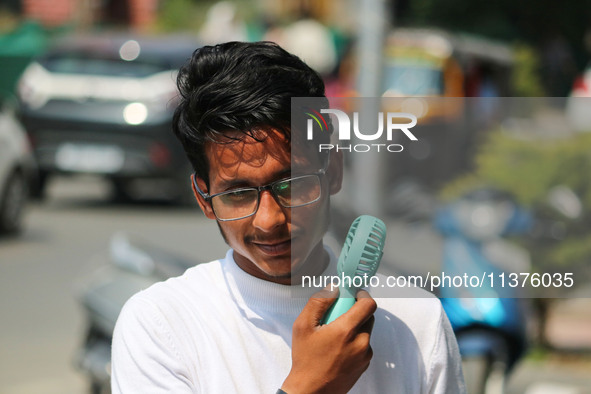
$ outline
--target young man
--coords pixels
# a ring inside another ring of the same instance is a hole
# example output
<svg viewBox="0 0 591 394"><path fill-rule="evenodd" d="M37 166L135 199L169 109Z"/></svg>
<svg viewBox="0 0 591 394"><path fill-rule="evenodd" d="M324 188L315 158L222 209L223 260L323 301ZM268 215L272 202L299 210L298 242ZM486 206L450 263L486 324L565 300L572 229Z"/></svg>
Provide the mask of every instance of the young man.
<svg viewBox="0 0 591 394"><path fill-rule="evenodd" d="M191 268L184 275L153 286L131 298L122 311L114 333L112 357L112 388L114 393L385 393L464 393L457 344L438 299L431 297L412 299L380 299L376 302L366 291L360 291L352 309L326 326L319 323L336 296L325 290L319 293L299 285L299 275L327 275L334 272L335 258L324 246L322 239L327 229L330 195L340 191L343 159L338 155L323 157L299 152L301 137L291 127L291 97L324 97L324 85L318 75L298 58L271 43L231 43L198 49L178 77L181 100L172 125L194 167L193 188L199 205L207 217L216 221L230 249L223 259Z"/></svg>

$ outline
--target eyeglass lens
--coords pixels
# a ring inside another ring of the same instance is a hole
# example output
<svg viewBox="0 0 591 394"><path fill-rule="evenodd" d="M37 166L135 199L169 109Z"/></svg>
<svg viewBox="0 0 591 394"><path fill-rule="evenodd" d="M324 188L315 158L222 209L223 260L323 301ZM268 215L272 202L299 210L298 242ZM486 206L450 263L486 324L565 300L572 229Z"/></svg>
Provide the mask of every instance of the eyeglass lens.
<svg viewBox="0 0 591 394"><path fill-rule="evenodd" d="M320 181L318 175L309 175L285 180L273 184L271 188L272 193L280 204L285 207L295 207L309 204L314 202L320 198ZM259 190L254 188L245 188L214 196L211 201L213 209L218 219L225 220L229 220L243 218L251 215L255 213L258 207L259 199Z"/></svg>

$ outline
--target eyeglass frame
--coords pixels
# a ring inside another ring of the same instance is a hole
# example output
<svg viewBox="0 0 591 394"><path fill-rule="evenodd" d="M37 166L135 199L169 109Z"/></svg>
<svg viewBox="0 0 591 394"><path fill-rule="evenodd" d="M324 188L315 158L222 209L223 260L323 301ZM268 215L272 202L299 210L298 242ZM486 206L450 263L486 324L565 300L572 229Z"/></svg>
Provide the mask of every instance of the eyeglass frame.
<svg viewBox="0 0 591 394"><path fill-rule="evenodd" d="M306 206L319 201L322 196L322 184L320 184L321 187L319 196L314 200L304 204L286 206L282 204L279 198L275 193L272 187L277 184L288 180L292 180L310 176L317 176L319 179L326 174L329 160L328 159L325 167L313 173L305 174L293 177L288 177L277 180L262 186L256 186L240 187L211 195L202 191L197 184L197 173L193 173L193 185L202 198L211 205L213 213L218 221L233 221L247 218L256 214L258 211L260 204L260 196L262 191L268 190L279 205L285 208L293 208ZM232 193L244 190L253 190L257 190L257 200L256 207L253 212L248 215L236 218L228 219L220 219L214 209L211 200L215 197L220 195Z"/></svg>

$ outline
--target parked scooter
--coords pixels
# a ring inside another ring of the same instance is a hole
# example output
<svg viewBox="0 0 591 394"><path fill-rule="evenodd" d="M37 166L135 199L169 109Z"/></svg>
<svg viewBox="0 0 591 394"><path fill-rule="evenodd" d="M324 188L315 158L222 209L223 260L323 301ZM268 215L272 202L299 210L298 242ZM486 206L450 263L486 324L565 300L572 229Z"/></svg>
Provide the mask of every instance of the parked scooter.
<svg viewBox="0 0 591 394"><path fill-rule="evenodd" d="M465 274L483 279L478 287L448 286L440 288L441 301L455 332L463 362L464 374L469 394L480 394L503 393L506 378L511 369L525 352L528 340L526 326L529 310L526 299L520 297L515 288L501 287L498 279L503 273L516 272L529 272L529 254L523 249L502 238L511 235L526 234L533 224L532 216L525 210L519 207L508 194L492 189L479 189L466 194L456 201L440 209L435 216L435 226L444 238L443 261L442 272L452 277ZM490 278L497 279L492 284Z"/></svg>
<svg viewBox="0 0 591 394"><path fill-rule="evenodd" d="M82 287L79 298L85 312L87 324L84 340L75 360L76 366L88 376L90 383L90 393L95 394L110 393L110 372L112 335L117 318L125 302L134 294L158 281L181 274L196 263L179 257L150 245L136 238L132 238L123 233L117 233L112 237L107 264L92 275Z"/></svg>

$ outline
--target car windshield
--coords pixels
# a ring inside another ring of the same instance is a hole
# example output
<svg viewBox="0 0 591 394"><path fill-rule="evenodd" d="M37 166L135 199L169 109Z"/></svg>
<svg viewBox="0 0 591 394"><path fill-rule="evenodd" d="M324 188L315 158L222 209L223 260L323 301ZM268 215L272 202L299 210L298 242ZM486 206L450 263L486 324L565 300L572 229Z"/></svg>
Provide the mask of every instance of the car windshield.
<svg viewBox="0 0 591 394"><path fill-rule="evenodd" d="M40 63L49 71L56 73L78 74L91 75L99 75L142 78L169 69L166 64L139 60L131 61L126 61L119 59L95 57L73 53L64 54L45 57Z"/></svg>
<svg viewBox="0 0 591 394"><path fill-rule="evenodd" d="M427 65L420 65L393 63L386 66L384 72L384 90L396 93L402 95L425 96L439 95L443 93L443 88L442 73L440 68L434 67Z"/></svg>

